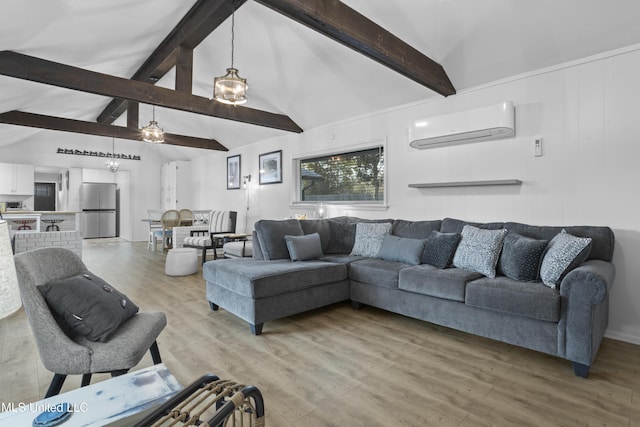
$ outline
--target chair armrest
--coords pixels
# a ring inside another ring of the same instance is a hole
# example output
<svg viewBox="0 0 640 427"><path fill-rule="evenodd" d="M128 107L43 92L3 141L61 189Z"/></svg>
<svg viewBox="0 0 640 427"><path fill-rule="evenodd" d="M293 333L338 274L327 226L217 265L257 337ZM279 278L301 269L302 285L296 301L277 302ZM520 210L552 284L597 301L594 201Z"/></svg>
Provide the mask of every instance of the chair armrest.
<svg viewBox="0 0 640 427"><path fill-rule="evenodd" d="M567 274L560 284L561 306L561 317L558 327L558 349L560 355L572 361L589 367L596 355L608 323L609 305L608 295L615 276L615 268L613 263L600 260L589 260Z"/></svg>
<svg viewBox="0 0 640 427"><path fill-rule="evenodd" d="M574 300L580 300L581 302L595 304L602 302L606 297L615 277L615 268L613 263L600 260L591 260L584 263L567 274L563 279L560 285L560 292L561 296Z"/></svg>

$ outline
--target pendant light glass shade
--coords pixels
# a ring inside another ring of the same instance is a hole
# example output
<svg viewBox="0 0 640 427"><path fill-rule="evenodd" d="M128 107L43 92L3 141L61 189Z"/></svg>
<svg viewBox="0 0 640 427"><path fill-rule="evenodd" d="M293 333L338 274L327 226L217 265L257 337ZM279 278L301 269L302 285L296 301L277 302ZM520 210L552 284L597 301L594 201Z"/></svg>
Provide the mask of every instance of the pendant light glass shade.
<svg viewBox="0 0 640 427"><path fill-rule="evenodd" d="M232 4L231 44L231 67L226 70L227 74L221 77L214 77L214 83L213 98L217 101L225 104L238 105L246 103L247 99L246 95L248 87L246 80L238 76L238 70L234 66L235 12L235 0L231 0Z"/></svg>
<svg viewBox="0 0 640 427"><path fill-rule="evenodd" d="M160 143L164 142L164 132L162 128L160 128L158 124L155 120L155 106L153 106L153 114L152 119L147 126L142 128L142 137L144 142Z"/></svg>
<svg viewBox="0 0 640 427"><path fill-rule="evenodd" d="M238 70L234 68L227 68L227 74L224 76L214 78L214 99L225 104L238 105L243 104L247 102L246 94L248 87L246 80L238 76Z"/></svg>
<svg viewBox="0 0 640 427"><path fill-rule="evenodd" d="M120 168L120 164L115 160L115 138L113 138L112 143L112 152L111 159L106 162L105 166L109 172L115 173L118 172Z"/></svg>

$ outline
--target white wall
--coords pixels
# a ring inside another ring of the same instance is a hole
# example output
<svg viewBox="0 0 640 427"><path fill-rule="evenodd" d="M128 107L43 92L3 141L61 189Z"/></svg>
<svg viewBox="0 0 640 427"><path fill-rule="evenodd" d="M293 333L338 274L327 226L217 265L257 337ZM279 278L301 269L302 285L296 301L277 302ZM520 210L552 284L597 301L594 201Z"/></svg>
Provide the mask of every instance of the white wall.
<svg viewBox="0 0 640 427"><path fill-rule="evenodd" d="M242 231L249 196L248 231L259 218L283 218L302 211L290 208L293 185L291 159L301 154L349 146L379 138L387 139L386 170L389 208L385 211L360 211L332 208L331 214L353 214L365 217L386 217L412 219L435 219L449 216L474 221L516 221L541 225L604 225L612 227L616 235L615 260L617 275L611 295L610 321L607 336L640 344L640 263L635 259L640 250L640 201L637 189L640 177L637 159L640 155L640 132L637 103L640 98L640 52L637 47L527 75L516 77L449 97L403 107L263 142L224 154L218 153L192 160L195 191L194 199L200 206L238 210L240 214L238 230ZM408 148L407 124L416 119L498 103L510 99L516 106L516 138L421 151ZM283 149L284 184L258 186L258 154ZM432 189L410 189L408 183L504 179L522 179L522 187L479 187ZM242 174L253 176L249 191L225 189L226 155L242 154ZM543 157L533 157L533 139L543 137Z"/></svg>
<svg viewBox="0 0 640 427"><path fill-rule="evenodd" d="M116 140L116 152L140 156L143 160L121 160L121 170L114 175L104 169L106 158L61 154L56 153L58 148L86 150L88 146L95 150L102 146L105 152L111 152L111 140L104 138L70 133L50 131L40 131L20 143L0 149L0 158L4 162L30 164L37 166L56 167L70 170L70 184L67 210L76 211L80 210L79 189L83 181L106 182L115 182L119 184L121 203L129 200L129 208L121 205L120 220L121 237L135 241L147 241L148 225L140 220L147 217L147 208L160 209L160 165L169 160L160 154L158 149L152 145L126 140Z"/></svg>

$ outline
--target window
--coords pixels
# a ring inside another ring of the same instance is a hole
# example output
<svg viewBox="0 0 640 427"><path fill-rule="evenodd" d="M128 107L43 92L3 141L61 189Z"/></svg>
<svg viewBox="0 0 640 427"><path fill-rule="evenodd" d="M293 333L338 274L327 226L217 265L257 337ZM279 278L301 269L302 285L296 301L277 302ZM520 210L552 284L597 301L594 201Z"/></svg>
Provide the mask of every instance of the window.
<svg viewBox="0 0 640 427"><path fill-rule="evenodd" d="M298 202L343 202L384 204L384 151L382 145L374 148L350 152L339 153L310 158L299 159L297 171L298 183Z"/></svg>

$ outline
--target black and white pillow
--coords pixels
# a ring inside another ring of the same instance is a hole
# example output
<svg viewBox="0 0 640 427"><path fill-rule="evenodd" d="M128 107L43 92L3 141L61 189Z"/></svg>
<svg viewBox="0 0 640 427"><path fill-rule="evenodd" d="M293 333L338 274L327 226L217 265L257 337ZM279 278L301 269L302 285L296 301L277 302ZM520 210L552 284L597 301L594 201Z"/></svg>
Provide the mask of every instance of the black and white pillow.
<svg viewBox="0 0 640 427"><path fill-rule="evenodd" d="M549 287L556 288L560 283L566 274L586 260L591 250L592 242L591 238L576 237L568 233L564 229L550 241L546 254L545 253L540 270L540 276L543 283Z"/></svg>
<svg viewBox="0 0 640 427"><path fill-rule="evenodd" d="M461 233L461 239L454 256L453 261L453 266L480 273L487 277L494 278L496 275L496 265L498 261L502 247L504 239L508 231L504 229L493 230L483 229L468 225L465 225Z"/></svg>

